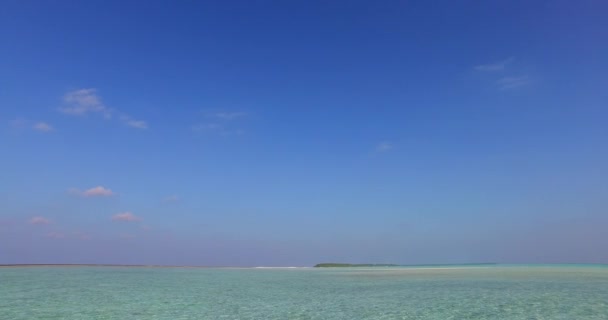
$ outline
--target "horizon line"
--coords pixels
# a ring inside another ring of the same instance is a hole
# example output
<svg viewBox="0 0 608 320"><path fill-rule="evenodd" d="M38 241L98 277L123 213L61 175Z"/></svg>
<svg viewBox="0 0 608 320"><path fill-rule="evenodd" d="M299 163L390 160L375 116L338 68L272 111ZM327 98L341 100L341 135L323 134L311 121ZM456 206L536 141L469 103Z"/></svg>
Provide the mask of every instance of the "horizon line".
<svg viewBox="0 0 608 320"><path fill-rule="evenodd" d="M93 263L16 263L14 264L0 264L0 268L19 267L120 267L143 268L234 268L252 269L277 268L316 268L314 266L232 266L228 265L222 266L198 265L175 265L147 264L115 264ZM478 266L560 266L569 265L592 266L608 266L608 263L579 263L571 262L569 263L466 263L444 264L395 264L387 267L432 267L469 266L473 267ZM333 267L322 267L315 269L331 268ZM352 268L361 268L354 265ZM373 264L367 264L373 267Z"/></svg>

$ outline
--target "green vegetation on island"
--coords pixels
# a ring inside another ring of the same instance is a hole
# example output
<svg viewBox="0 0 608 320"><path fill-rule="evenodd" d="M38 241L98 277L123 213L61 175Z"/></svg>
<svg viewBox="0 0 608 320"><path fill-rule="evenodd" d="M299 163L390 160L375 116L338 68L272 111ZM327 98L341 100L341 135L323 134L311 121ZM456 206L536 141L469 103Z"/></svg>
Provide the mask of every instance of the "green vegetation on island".
<svg viewBox="0 0 608 320"><path fill-rule="evenodd" d="M316 268L338 267L396 267L400 265L392 264L358 264L338 263L321 263L314 266Z"/></svg>

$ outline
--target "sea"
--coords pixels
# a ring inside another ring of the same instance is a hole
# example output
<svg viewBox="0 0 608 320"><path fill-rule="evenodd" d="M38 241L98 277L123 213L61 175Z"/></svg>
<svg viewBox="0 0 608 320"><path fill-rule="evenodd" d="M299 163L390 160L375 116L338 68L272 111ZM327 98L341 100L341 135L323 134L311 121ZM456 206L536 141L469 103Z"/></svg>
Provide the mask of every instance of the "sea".
<svg viewBox="0 0 608 320"><path fill-rule="evenodd" d="M0 320L32 319L326 319L519 319L608 319L608 267L601 265L546 265L524 266L492 265L488 266L447 266L324 268L221 268L72 266L0 267Z"/></svg>

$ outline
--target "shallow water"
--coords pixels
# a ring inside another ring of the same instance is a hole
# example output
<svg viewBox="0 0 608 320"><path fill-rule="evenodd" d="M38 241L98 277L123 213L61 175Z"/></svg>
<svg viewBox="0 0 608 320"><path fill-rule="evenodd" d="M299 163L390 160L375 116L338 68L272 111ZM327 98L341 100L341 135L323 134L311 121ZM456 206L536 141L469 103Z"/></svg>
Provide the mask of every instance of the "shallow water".
<svg viewBox="0 0 608 320"><path fill-rule="evenodd" d="M608 319L608 268L589 266L492 266L486 267L406 268L257 269L153 268L123 267L22 267L0 268L0 319L295 319Z"/></svg>

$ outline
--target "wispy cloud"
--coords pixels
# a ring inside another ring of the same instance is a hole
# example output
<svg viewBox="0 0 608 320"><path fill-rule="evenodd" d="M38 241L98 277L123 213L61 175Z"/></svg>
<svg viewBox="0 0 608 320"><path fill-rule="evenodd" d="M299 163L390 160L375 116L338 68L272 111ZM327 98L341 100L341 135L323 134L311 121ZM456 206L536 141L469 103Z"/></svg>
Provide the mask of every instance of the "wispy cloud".
<svg viewBox="0 0 608 320"><path fill-rule="evenodd" d="M230 112L205 112L203 115L206 121L192 126L191 128L193 132L202 133L212 133L226 136L229 135L239 135L245 132L236 126L238 126L237 119L248 117L249 113L241 111L232 111Z"/></svg>
<svg viewBox="0 0 608 320"><path fill-rule="evenodd" d="M33 123L24 118L19 118L15 119L10 122L10 126L15 129L22 130L30 129L45 133L51 132L54 130L53 126L52 126L46 122L41 121Z"/></svg>
<svg viewBox="0 0 608 320"><path fill-rule="evenodd" d="M28 220L29 225L30 224L37 225L46 225L50 224L51 221L48 219L44 217L40 216L35 216Z"/></svg>
<svg viewBox="0 0 608 320"><path fill-rule="evenodd" d="M191 127L191 130L196 133L202 133L215 134L223 136L227 136L240 135L244 133L244 130L236 128L232 128L226 124L212 123L201 123L203 124L198 124Z"/></svg>
<svg viewBox="0 0 608 320"><path fill-rule="evenodd" d="M77 232L73 232L73 236L80 240L89 240L91 239L91 235L90 234L79 231L75 231Z"/></svg>
<svg viewBox="0 0 608 320"><path fill-rule="evenodd" d="M102 186L98 186L84 191L83 195L88 197L103 196L111 196L115 194L112 190L105 188Z"/></svg>
<svg viewBox="0 0 608 320"><path fill-rule="evenodd" d="M28 126L28 122L26 119L22 118L17 118L11 121L10 120L10 125L12 128L19 129L23 129L27 127Z"/></svg>
<svg viewBox="0 0 608 320"><path fill-rule="evenodd" d="M98 186L82 191L78 189L71 189L70 188L69 193L85 197L107 197L115 195L115 193L110 189L106 188L102 186Z"/></svg>
<svg viewBox="0 0 608 320"><path fill-rule="evenodd" d="M140 221L143 220L139 217L130 212L126 212L122 213L119 213L112 216L111 220L115 221L134 222Z"/></svg>
<svg viewBox="0 0 608 320"><path fill-rule="evenodd" d="M239 118L245 117L249 114L248 113L239 111L240 112L219 112L211 114L211 116L219 119L226 120L233 120Z"/></svg>
<svg viewBox="0 0 608 320"><path fill-rule="evenodd" d="M111 117L112 112L108 107L104 105L101 99L98 95L96 89L92 88L80 89L66 93L63 98L64 106L59 109L62 112L66 114L83 116L92 113L101 113L107 118Z"/></svg>
<svg viewBox="0 0 608 320"><path fill-rule="evenodd" d="M179 196L175 195L171 195L164 197L162 201L166 203L176 202L180 200Z"/></svg>
<svg viewBox="0 0 608 320"><path fill-rule="evenodd" d="M79 231L68 233L67 233L55 231L45 234L44 236L48 238L55 239L73 239L84 240L88 240L92 239L90 234Z"/></svg>
<svg viewBox="0 0 608 320"><path fill-rule="evenodd" d="M129 120L125 122L128 126L139 129L147 129L148 127L147 123L145 121L137 120Z"/></svg>
<svg viewBox="0 0 608 320"><path fill-rule="evenodd" d="M387 141L386 141L379 143L376 147L376 152L387 152L393 149L394 147L392 143Z"/></svg>
<svg viewBox="0 0 608 320"><path fill-rule="evenodd" d="M16 224L15 221L14 221L10 219L4 219L0 218L0 228L9 227L10 227Z"/></svg>
<svg viewBox="0 0 608 320"><path fill-rule="evenodd" d="M66 237L64 233L58 232L49 232L51 233L47 233L46 236L47 238L58 239L64 239Z"/></svg>
<svg viewBox="0 0 608 320"><path fill-rule="evenodd" d="M494 78L496 84L500 90L509 90L523 87L531 84L531 79L527 74L519 75L520 76L505 75L501 73L503 76L499 78ZM516 59L514 57L510 57L506 59L495 63L474 66L474 70L484 72L495 72L506 71L508 66ZM511 74L515 72L511 70ZM510 67L508 69L514 69ZM497 77L499 75L494 75Z"/></svg>
<svg viewBox="0 0 608 320"><path fill-rule="evenodd" d="M90 114L102 114L105 119L110 119L117 115L119 120L129 127L140 129L147 129L149 125L145 121L133 119L128 115L108 107L103 103L95 88L90 88L86 89L79 89L66 93L63 98L63 106L58 110L65 114L79 116L84 116Z"/></svg>
<svg viewBox="0 0 608 320"><path fill-rule="evenodd" d="M503 71L509 63L513 62L515 59L514 57L510 57L506 59L498 62L493 63L474 66L474 70L478 71L489 72Z"/></svg>
<svg viewBox="0 0 608 320"><path fill-rule="evenodd" d="M120 115L119 119L126 125L133 128L140 129L147 129L148 125L146 121L132 119L131 117L125 114L120 114Z"/></svg>
<svg viewBox="0 0 608 320"><path fill-rule="evenodd" d="M31 127L35 130L42 132L50 132L54 130L54 128L49 124L45 122L40 122L36 123Z"/></svg>
<svg viewBox="0 0 608 320"><path fill-rule="evenodd" d="M498 84L500 89L502 90L506 90L518 88L528 85L531 83L530 77L527 75L521 75L523 76L509 77L504 77L498 80L497 83Z"/></svg>

